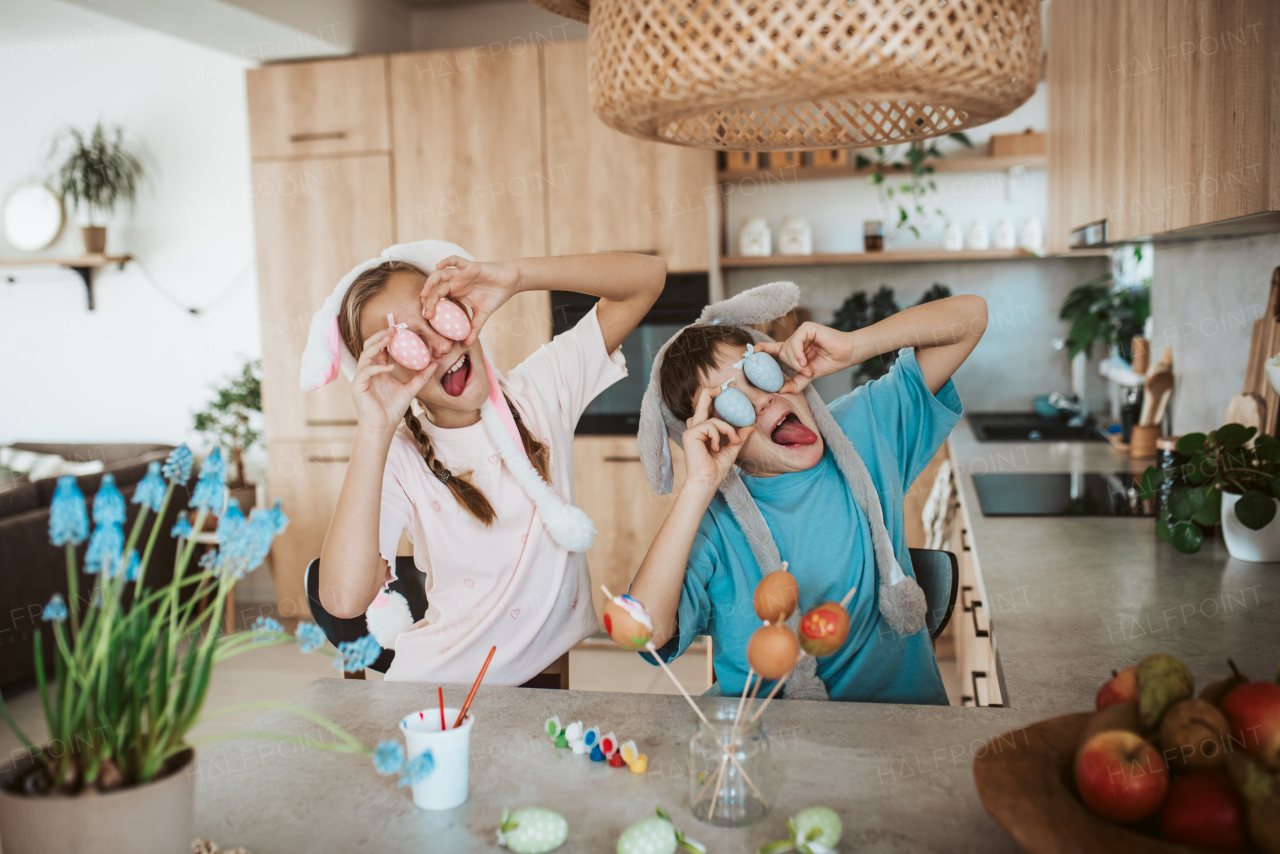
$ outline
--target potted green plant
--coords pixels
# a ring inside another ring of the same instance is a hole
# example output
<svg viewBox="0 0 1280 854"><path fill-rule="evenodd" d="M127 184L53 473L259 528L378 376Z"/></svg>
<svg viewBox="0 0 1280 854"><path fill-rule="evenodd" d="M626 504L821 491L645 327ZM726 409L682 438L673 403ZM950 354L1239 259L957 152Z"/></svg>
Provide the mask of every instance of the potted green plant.
<svg viewBox="0 0 1280 854"><path fill-rule="evenodd" d="M87 223L82 229L85 253L100 254L106 250L105 218L121 203L134 204L144 169L140 158L125 142L123 131L119 126L108 126L98 122L88 134L69 126L56 138L50 151L50 160L58 161L53 182L57 190L73 209L80 208Z"/></svg>
<svg viewBox="0 0 1280 854"><path fill-rule="evenodd" d="M234 471L229 475L228 484L233 491L251 486L245 475L244 453L262 438L261 426L262 406L259 360L251 360L244 364L239 374L231 377L222 386L214 386L215 397L205 408L194 415L194 431L208 437L216 444L229 448Z"/></svg>
<svg viewBox="0 0 1280 854"><path fill-rule="evenodd" d="M1127 361L1131 360L1132 337L1141 334L1150 312L1150 279L1131 285L1119 284L1112 273L1106 273L1074 288L1066 297L1060 310L1060 319L1072 322L1066 340L1069 358L1073 358L1082 351L1091 359L1093 341L1101 341L1107 351L1118 350L1119 355ZM1135 246L1133 250L1134 258L1140 262L1142 255L1142 246Z"/></svg>
<svg viewBox="0 0 1280 854"><path fill-rule="evenodd" d="M925 206L930 195L938 191L933 175L936 170L931 161L943 159L945 155L934 141L906 144L904 154L898 159L902 146L876 146L874 159L861 154L855 155L855 166L860 169L872 169L867 179L879 191L881 211L895 210L890 237L896 237L905 230L911 232L919 240L921 227L932 215L943 216L941 208L929 209ZM973 144L964 133L957 132L946 135L967 148L973 148Z"/></svg>
<svg viewBox="0 0 1280 854"><path fill-rule="evenodd" d="M1239 424L1228 424L1208 433L1193 433L1182 436L1176 444L1175 452L1188 460L1176 469L1147 468L1141 479L1139 490L1144 500L1152 498L1168 480L1176 484L1167 494L1165 511L1157 517L1157 535L1185 554L1199 551L1204 535L1199 525L1212 526L1220 521L1229 554L1236 559L1255 562L1280 562L1280 522L1276 519L1280 485L1280 440Z"/></svg>
<svg viewBox="0 0 1280 854"><path fill-rule="evenodd" d="M850 332L867 327L897 313L899 309L893 290L886 285L882 285L874 295L868 298L866 291L857 291L851 294L833 314L832 327L841 331ZM896 360L898 354L894 351L871 357L853 368L852 383L855 388L886 375ZM950 288L944 284L934 282L915 304L919 305L951 296Z"/></svg>

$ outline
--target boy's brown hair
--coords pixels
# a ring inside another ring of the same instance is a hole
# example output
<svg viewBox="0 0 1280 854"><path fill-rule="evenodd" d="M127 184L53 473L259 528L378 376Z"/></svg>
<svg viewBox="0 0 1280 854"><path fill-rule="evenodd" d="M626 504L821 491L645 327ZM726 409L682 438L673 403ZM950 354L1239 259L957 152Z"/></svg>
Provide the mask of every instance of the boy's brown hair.
<svg viewBox="0 0 1280 854"><path fill-rule="evenodd" d="M720 348L744 348L755 341L746 331L734 326L704 324L685 328L668 348L659 373L660 391L663 401L674 416L682 422L693 416L696 399L707 374L717 365Z"/></svg>

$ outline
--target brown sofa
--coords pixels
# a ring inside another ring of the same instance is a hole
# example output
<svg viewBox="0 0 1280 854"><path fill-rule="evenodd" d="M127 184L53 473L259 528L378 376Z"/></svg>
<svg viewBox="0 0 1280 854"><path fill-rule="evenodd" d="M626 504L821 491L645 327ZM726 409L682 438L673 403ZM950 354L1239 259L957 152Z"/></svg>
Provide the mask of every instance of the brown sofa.
<svg viewBox="0 0 1280 854"><path fill-rule="evenodd" d="M49 507L56 483L56 477L32 481L19 477L0 482L0 671L0 688L34 675L33 644L43 607L56 591L67 597L68 586L63 549L51 546L48 536ZM139 507L129 502L135 486L145 475L149 462L166 458L173 446L159 444L55 444L15 443L16 449L57 455L76 462L102 460L104 472L77 477L80 489L91 502L104 473L112 473L127 502L126 533L136 517ZM148 586L159 585L171 578L177 543L167 534L189 499L187 488L178 488L171 502L149 563ZM79 581L82 613L85 609L94 578L82 574ZM50 637L46 631L45 661L51 661ZM78 549L82 567L85 545Z"/></svg>

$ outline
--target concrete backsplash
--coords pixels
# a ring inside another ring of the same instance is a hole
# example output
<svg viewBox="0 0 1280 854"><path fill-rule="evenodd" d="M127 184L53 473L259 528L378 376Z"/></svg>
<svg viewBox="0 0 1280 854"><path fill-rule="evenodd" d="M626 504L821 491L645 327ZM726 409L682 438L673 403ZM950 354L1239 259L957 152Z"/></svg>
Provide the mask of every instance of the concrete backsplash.
<svg viewBox="0 0 1280 854"><path fill-rule="evenodd" d="M802 288L802 305L810 309L814 321L830 324L833 313L854 290L866 290L871 296L883 283L893 289L899 306L913 305L933 282L945 283L954 294L971 293L985 297L989 311L989 328L982 342L954 379L967 411L1030 410L1034 396L1057 390L1068 391L1071 383L1066 352L1053 349L1053 340L1064 338L1068 325L1058 320L1059 308L1071 288L1107 271L1106 257L1071 259L1034 259L1011 261L865 265L837 267L792 267L763 270L745 269L726 271L726 287L730 296L761 284L782 280L793 280ZM1097 376L1096 359L1104 354L1097 347L1090 367L1088 385L1091 408L1100 409L1106 405L1105 381ZM851 389L848 373L828 377L817 386L827 401Z"/></svg>
<svg viewBox="0 0 1280 854"><path fill-rule="evenodd" d="M1248 238L1155 247L1152 295L1154 327L1153 348L1157 355L1164 346L1174 349L1175 388L1172 403L1172 428L1177 434L1214 429L1221 424L1230 397L1242 390L1253 323L1265 309L1273 269L1280 265L1280 234Z"/></svg>

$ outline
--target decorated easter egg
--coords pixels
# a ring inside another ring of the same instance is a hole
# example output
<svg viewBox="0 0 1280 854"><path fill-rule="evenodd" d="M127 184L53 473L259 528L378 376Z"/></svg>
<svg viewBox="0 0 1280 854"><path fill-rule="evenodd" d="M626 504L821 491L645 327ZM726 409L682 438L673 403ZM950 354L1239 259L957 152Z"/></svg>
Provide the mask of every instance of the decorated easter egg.
<svg viewBox="0 0 1280 854"><path fill-rule="evenodd" d="M748 661L752 669L765 679L772 680L780 679L792 670L800 656L800 646L795 634L792 630L783 625L766 625L756 630L748 643L747 654Z"/></svg>
<svg viewBox="0 0 1280 854"><path fill-rule="evenodd" d="M785 379L780 367L771 354L760 352L756 352L753 345L749 344L743 359L735 365L740 366L749 382L757 388L767 392L778 392L784 384Z"/></svg>
<svg viewBox="0 0 1280 854"><path fill-rule="evenodd" d="M525 808L512 811L504 809L498 834L498 844L518 854L543 854L554 850L565 842L568 832L567 821L559 813L543 808Z"/></svg>
<svg viewBox="0 0 1280 854"><path fill-rule="evenodd" d="M799 589L795 577L785 570L778 570L765 575L756 587L753 602L756 614L760 619L776 623L785 622L798 606Z"/></svg>
<svg viewBox="0 0 1280 854"><path fill-rule="evenodd" d="M388 314L388 321L394 331L388 346L388 350L392 358L405 367L417 371L426 367L430 362L430 354L423 340L415 333L407 329L405 324L395 324L393 315Z"/></svg>
<svg viewBox="0 0 1280 854"><path fill-rule="evenodd" d="M718 416L732 426L740 428L754 424L756 417L755 409L745 394L734 388L722 387L721 391L714 400L714 407Z"/></svg>
<svg viewBox="0 0 1280 854"><path fill-rule="evenodd" d="M436 303L434 317L429 321L432 327L443 336L451 340L458 341L464 340L471 334L471 323L465 311L456 304L446 299L442 299Z"/></svg>
<svg viewBox="0 0 1280 854"><path fill-rule="evenodd" d="M671 822L659 817L651 817L632 824L623 833L619 839L616 848L617 854L674 854L678 848L675 830Z"/></svg>
<svg viewBox="0 0 1280 854"><path fill-rule="evenodd" d="M808 808L793 816L789 823L796 841L803 841L808 845L816 844L832 850L839 842L842 835L842 823L837 813L826 807L817 806Z"/></svg>
<svg viewBox="0 0 1280 854"><path fill-rule="evenodd" d="M603 626L614 642L628 650L642 650L652 637L652 619L641 602L627 595L613 596L606 605L603 616Z"/></svg>
<svg viewBox="0 0 1280 854"><path fill-rule="evenodd" d="M811 609L803 615L799 623L799 631L800 643L805 652L816 657L829 655L838 650L844 643L849 632L850 622L846 609L836 602L824 602Z"/></svg>

